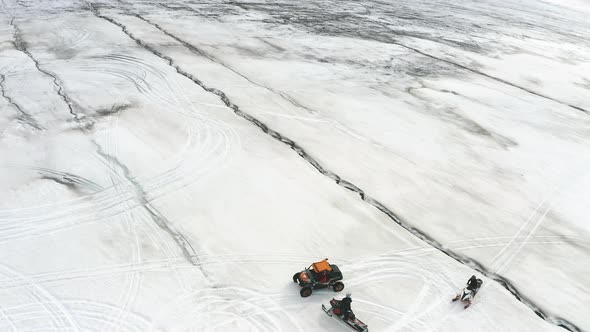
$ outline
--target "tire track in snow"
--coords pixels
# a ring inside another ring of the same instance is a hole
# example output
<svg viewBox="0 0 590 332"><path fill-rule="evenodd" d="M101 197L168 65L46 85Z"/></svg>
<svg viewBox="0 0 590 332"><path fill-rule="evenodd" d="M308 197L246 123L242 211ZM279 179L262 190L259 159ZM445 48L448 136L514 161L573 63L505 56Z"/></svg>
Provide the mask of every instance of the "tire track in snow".
<svg viewBox="0 0 590 332"><path fill-rule="evenodd" d="M142 206L140 202L135 199L133 186L108 162L96 152L96 148L90 149L80 147L80 151L75 150L74 153L87 153L107 170L109 174L114 174L121 181L114 181L111 187L103 188L97 185L96 193L72 200L30 208L0 210L0 242L23 239L69 229L90 223L94 223L123 214L127 211ZM230 143L238 136L223 123L196 114L192 117L200 121L183 121L187 128L187 139L181 152L168 162L173 164L162 173L152 176L139 176L134 179L143 185L144 191L148 193L147 198L150 202L169 193L202 179L219 166L230 154ZM25 168L42 171L42 176L79 189L93 189L79 186L82 181L76 181L75 176L66 173L49 170L44 170L34 166L20 165L6 165L6 167ZM190 106L182 115L189 116ZM178 102L177 108L187 106ZM170 86L172 95L177 89ZM116 190L119 186L128 190ZM194 122L199 123L196 127L191 124ZM175 100L180 98L175 96Z"/></svg>
<svg viewBox="0 0 590 332"><path fill-rule="evenodd" d="M398 313L399 317L389 327L388 331L395 331L417 325L417 330L425 330L428 324L422 317L430 315L435 315L434 311L438 308L440 311L440 305L446 297L447 293L455 291L456 285L449 281L451 278L439 271L444 270L434 266L416 266L415 262L410 258L388 254L386 255L359 260L350 264L343 264L353 275L346 284L358 287L392 278L408 278L412 280L422 280L423 284L417 296L405 312ZM357 301L362 302L377 307L384 307L375 303L368 301ZM428 303L424 303L427 298L435 299ZM354 276L355 271L359 276ZM389 308L391 311L396 309Z"/></svg>
<svg viewBox="0 0 590 332"><path fill-rule="evenodd" d="M112 324L116 324L117 321L125 321L128 315L127 310L134 302L138 295L142 279L142 274L137 270L125 275L125 282L127 287L122 290L117 301L118 307L124 310L105 318L109 322L104 322L100 327L99 332L105 331L105 326ZM127 241L130 245L130 253L131 266L135 265L141 262L141 246L136 226L140 225L134 216L134 210L127 209L128 212L122 215L123 220L122 225L124 229L131 237L131 241ZM123 186L124 181L120 175L113 171L110 175L111 182L114 189L119 193L128 189ZM115 135L108 135L107 140L110 146L115 150L114 154L118 155L117 144L118 138L116 135L119 119L116 115L113 126ZM120 322L116 328L120 330ZM116 175L120 181L114 178ZM110 330L115 330L111 326Z"/></svg>
<svg viewBox="0 0 590 332"><path fill-rule="evenodd" d="M224 104L236 114L258 127L265 133L284 144L288 146L323 175L333 180L339 185L358 194L361 199L375 207L397 224L418 238L424 241L444 254L461 264L468 266L500 284L513 295L516 299L529 307L538 316L548 322L571 331L581 331L577 326L563 318L546 313L541 307L519 292L515 286L507 279L491 271L474 259L449 249L425 232L411 225L385 206L384 204L368 195L360 188L336 174L325 168L294 141L273 130L256 118L244 112L235 104L231 101L223 91L209 86L177 65L172 58L164 54L132 34L125 25L112 18L101 14L93 4L88 5L95 16L117 26L131 39L138 45L164 60L181 75L186 77L205 90L218 96Z"/></svg>
<svg viewBox="0 0 590 332"><path fill-rule="evenodd" d="M442 62L465 71L478 75L525 92L532 95L563 105L590 116L590 110L584 108L555 98L502 78L484 72L443 57L434 55L415 47L408 45L397 39L390 36L393 35L416 39L426 39L421 35L408 34L407 32L393 29L379 20L370 20L370 24L375 24L384 30L380 32L371 31L370 35L367 31L349 30L345 30L336 32L324 30L322 26L312 26L317 17L312 19L299 22L305 27L312 29L314 33L322 35L345 37L356 39L363 39L375 41L381 43L396 45L439 62ZM229 3L246 11L252 10L253 8L245 5L260 5L256 3L241 3L233 1ZM437 39L425 38L428 40L440 43L441 39ZM336 19L339 20L344 17L342 15ZM295 22L290 22L287 24L298 24ZM334 18L324 18L328 20ZM388 34L381 33L386 31Z"/></svg>
<svg viewBox="0 0 590 332"><path fill-rule="evenodd" d="M131 15L140 19L153 26L166 35L175 40L191 51L215 63L224 67L235 74L241 77L250 83L273 93L296 107L304 110L312 114L317 114L318 112L303 105L287 94L262 84L254 81L250 78L233 68L219 59L208 53L181 39L168 31L158 24L151 21L136 13L132 13Z"/></svg>
<svg viewBox="0 0 590 332"><path fill-rule="evenodd" d="M3 325L7 325L10 327L11 331L13 331L17 332L19 330L18 329L13 320L7 313L5 309L1 306L0 307L0 323L2 323L6 322L8 324L4 324L0 325L1 328Z"/></svg>
<svg viewBox="0 0 590 332"><path fill-rule="evenodd" d="M513 241L515 239L521 239L527 237L524 235L520 236L499 236L465 239L452 241L447 243L447 245L453 245L457 244L470 243L481 244L481 241L490 241L495 245L503 245ZM561 239L565 241L554 241L561 243L575 243L579 245L586 246L590 246L590 240L586 239L582 237L573 236L555 235L538 235L531 237L538 240L545 239ZM496 242L498 241L504 241L502 242Z"/></svg>
<svg viewBox="0 0 590 332"><path fill-rule="evenodd" d="M13 280L17 279L23 282L26 287L27 285L26 294L35 299L35 305L40 305L47 314L51 318L52 322L58 324L57 328L66 328L75 331L81 331L78 323L71 314L69 310L65 307L63 303L57 299L45 289L27 276L20 273L5 265L0 265L0 274L3 274ZM15 319L10 315L13 320Z"/></svg>
<svg viewBox="0 0 590 332"><path fill-rule="evenodd" d="M140 204L149 214L153 222L154 222L162 229L171 236L183 253L186 259L194 266L200 266L198 254L192 245L184 235L178 230L150 203L146 197L147 195L141 184L131 176L130 170L115 157L105 152L99 144L93 141L97 148L97 153L107 160L112 162L119 169L123 172L123 176L132 184L135 192L135 198ZM211 282L210 276L201 267L200 269L208 281Z"/></svg>
<svg viewBox="0 0 590 332"><path fill-rule="evenodd" d="M464 70L487 78L500 83L504 84L531 94L571 108L581 112L587 115L590 115L590 111L583 108L554 98L535 91L531 89L519 85L506 80L483 72L444 58L433 55L420 50L411 46L406 45L398 41L394 40L384 42L400 46L432 59L451 65Z"/></svg>
<svg viewBox="0 0 590 332"><path fill-rule="evenodd" d="M474 249L504 247L510 243L509 241L511 237L495 237L490 238L475 238L449 242L444 245L449 249L455 251L462 251ZM576 237L558 236L531 236L539 241L527 241L525 245L570 245L575 244L578 246L590 247L590 241ZM428 246L430 247L420 247L404 249L392 252L386 254L410 257L416 257L429 255L438 249ZM491 241L490 243L482 244L481 240ZM523 236L518 238L523 240L527 236ZM548 240L541 240L543 239L550 239ZM494 241L490 240L498 239Z"/></svg>
<svg viewBox="0 0 590 332"><path fill-rule="evenodd" d="M584 183L584 179L588 177L584 175L583 179L576 178L573 183L568 183L554 189L536 208L525 223L521 227L510 243L494 257L495 260L499 259L506 249L518 239L521 232L532 222L532 228L527 232L525 237L514 251L507 256L504 260L500 261L499 266L494 271L501 274L505 269L521 251L524 246L528 243L533 235L545 220L546 215L552 210L554 204L559 200L559 196L562 192L572 190L570 189ZM544 210L533 223L533 216L539 212L539 209L545 205Z"/></svg>
<svg viewBox="0 0 590 332"><path fill-rule="evenodd" d="M186 186L204 173L204 170L199 170L203 172L197 172L192 168L188 170L185 164L183 170L187 171L191 174L177 174L179 170L178 164L174 166L174 167L152 179L147 183L142 181L150 195L150 200L154 200L156 195L164 195L168 192ZM220 161L219 160L228 155L227 144L223 144L210 137L213 135L218 135L221 131L222 138L228 141L231 137L217 126L212 130L216 131L213 133L207 132L203 134L204 130L199 130L195 133L199 136L196 138L204 138L204 143L208 143L214 144L213 148L203 152L214 155L208 157L203 153L202 148L198 149L195 154L199 159L198 161L207 160L209 161L214 160ZM61 176L55 177L49 174L48 178L65 185L69 186L73 184L71 180ZM28 51L24 42L17 38L17 44L22 51ZM178 107L180 105L172 105L174 101L166 100L165 103L170 109L170 105ZM186 116L196 117L194 113L179 112ZM37 220L26 220L28 224L33 225ZM156 66L148 69L151 72L157 71ZM217 165L206 165L208 169L213 169ZM186 160L182 155L176 158L181 161ZM194 140L192 136L189 139L188 144L192 143ZM172 93L173 99L178 99L177 95ZM207 125L215 125L212 121L208 121ZM164 77L163 72L161 71L158 76ZM0 211L1 216L6 211ZM53 219L58 219L61 217L57 216ZM195 162L194 157L190 162ZM223 151L219 151L220 145ZM29 227L26 233L32 229ZM78 200L83 203L84 203L82 199ZM22 224L17 227L24 227ZM43 220L48 219L44 217ZM12 239L19 237L12 237ZM19 28L15 26L17 30Z"/></svg>
<svg viewBox="0 0 590 332"><path fill-rule="evenodd" d="M222 128L214 121L209 121L203 116L194 110L192 103L179 86L172 80L167 80L165 71L144 60L128 56L118 55L106 55L108 59L123 63L128 67L135 67L143 69L143 82L151 92L143 95L149 96L155 91L161 95L160 100L154 100L157 104L161 105L165 111L171 110L182 109L182 114L186 116L190 113L200 119L197 126L192 126L193 122L185 122L187 133L187 140L179 154L175 157L178 161L175 166L158 175L157 177L142 181L141 177L131 179L128 171L117 164L117 168L121 169L125 175L125 179L133 184L140 197L137 201L144 207L148 218L154 221L156 225L166 230L174 239L177 244L182 250L184 255L191 260L193 265L200 267L206 279L211 280L199 264L199 258L196 251L185 236L173 227L153 206L147 204L148 200L153 200L162 188L173 183L178 183L182 180L191 182L194 178L211 169L211 164L216 167L228 154L229 139ZM168 95L160 93L159 89L152 89L149 84L147 72L161 81L165 90L170 91ZM185 285L175 272L176 277L181 285ZM197 149L190 149L195 142L195 136ZM198 141L204 134L205 142ZM200 165L198 169L194 167L194 164ZM217 148L222 146L222 152ZM164 240L158 242L166 244ZM191 111L187 115L187 110ZM114 145L115 150L118 145ZM171 248L167 248L172 252Z"/></svg>
<svg viewBox="0 0 590 332"><path fill-rule="evenodd" d="M78 280L108 278L118 275L123 275L137 273L157 272L182 269L192 269L194 265L187 265L185 257L168 257L160 259L145 260L135 263L114 264L99 266L91 268L65 270L54 272L45 272L27 275L28 278L38 284L61 282ZM288 254L260 253L258 254L244 254L200 255L199 266L210 265L262 264L295 265L308 265L310 260L309 256L297 254ZM0 279L0 290L7 290L19 288L28 285L22 279L12 279L4 280ZM344 259L335 258L335 260L348 265L353 262Z"/></svg>
<svg viewBox="0 0 590 332"><path fill-rule="evenodd" d="M20 114L18 118L19 122L20 122L36 130L45 130L45 128L40 125L32 116L24 111L21 106L16 103L11 97L6 94L6 90L5 83L6 77L4 74L0 74L0 85L1 93L2 97L6 99L8 103L14 107Z"/></svg>
<svg viewBox="0 0 590 332"><path fill-rule="evenodd" d="M448 59L431 54L414 47L407 45L396 39L386 36L378 35L380 36L364 36L367 38L375 41L399 46L431 59L442 62L447 64L472 73L512 87L544 99L569 107L590 116L590 111L583 108L554 98L535 91L529 88L517 84L501 78L481 71ZM387 26L382 24L378 25L394 34L400 33L392 30ZM350 36L354 38L360 36Z"/></svg>
<svg viewBox="0 0 590 332"><path fill-rule="evenodd" d="M149 79L158 79L165 84L167 83L164 71L149 63L141 59L129 55L111 54L99 56L91 56L84 59L91 62L82 66L81 70L93 73L99 73L117 77L122 79L128 82L132 85L145 97L166 108L174 108L179 106L174 104L172 96L162 93L161 89L156 89Z"/></svg>
<svg viewBox="0 0 590 332"><path fill-rule="evenodd" d="M85 331L96 331L97 326L101 324L109 327L108 331L133 331L142 332L147 330L150 326L149 320L137 314L110 304L83 300L66 300L61 302L68 307L71 313L73 313L79 321L81 328ZM29 303L8 307L7 311L14 320L17 325L22 325L24 330L31 331L26 327L32 325L27 322L34 321L42 324L46 324L47 320L55 317L43 310L39 310L38 305L48 305L52 302L42 302L36 303ZM62 327L53 327L52 330L69 331L69 329ZM125 319L111 319L111 317L125 317ZM62 316L59 312L57 318Z"/></svg>
<svg viewBox="0 0 590 332"><path fill-rule="evenodd" d="M117 216L131 209L142 207L141 201L136 200L134 186L124 179L122 180L128 190L118 191L113 187L102 189L98 193L86 196L70 201L30 208L0 210L0 242L12 241L65 230L89 223L94 223ZM170 192L181 188L202 178L212 169L216 168L217 163L211 165L210 160L221 162L229 153L226 145L218 141L212 150L203 151L199 149L195 159L188 156L179 159L184 164L174 166L165 172L144 180L143 177L134 178L135 182L142 183L145 192L147 192L146 200L150 202ZM66 185L77 185L75 178L63 172L49 173L44 172L41 176L62 182ZM97 154L96 158L112 172L117 172L101 158ZM204 160L210 161L203 167L196 169L191 166ZM207 133L205 144L214 139ZM224 133L221 137L227 142L231 138ZM34 170L35 166L24 166ZM219 151L218 146L222 146L223 150Z"/></svg>
<svg viewBox="0 0 590 332"><path fill-rule="evenodd" d="M68 22L64 21L52 23L51 32L55 39L49 44L52 44L52 50L66 50L73 49L81 44L87 40L91 35L87 29L81 26L76 26L68 25Z"/></svg>
<svg viewBox="0 0 590 332"><path fill-rule="evenodd" d="M42 73L51 78L52 78L53 82L57 89L57 93L62 99L66 104L70 114L71 114L77 122L83 119L79 114L74 111L73 106L71 101L67 95L63 86L60 81L56 75L46 70L41 68L39 62L32 54L27 48L25 43L22 38L22 33L19 28L14 21L14 17L10 18L9 25L13 27L13 40L15 48L23 53L29 57L33 61L35 66L38 71Z"/></svg>
<svg viewBox="0 0 590 332"><path fill-rule="evenodd" d="M165 239L162 233L145 210L134 211L134 205L138 200L133 200L125 203L127 213L123 213L123 218L128 219L130 232L134 233L135 251L138 254L133 256L135 260L132 265L141 264L141 246L135 225L143 224L149 228L147 237L151 240L151 244L167 257L167 261L175 260L177 257L176 252L167 239ZM138 271L131 272L131 282L129 286L129 292L123 295L125 299L124 309L134 301L138 294L143 275ZM114 119L113 134L107 136L109 145L112 149L111 155L119 155L119 145L116 143L120 141L119 134L119 117L115 115ZM118 177L120 181L112 180L113 188L124 187L120 192L124 194L128 189L120 184L127 182L124 176L122 176L117 172L112 172ZM184 283L175 269L173 269L173 276L181 287L185 287ZM140 221L134 216L139 213ZM117 165L112 165L113 169Z"/></svg>
<svg viewBox="0 0 590 332"><path fill-rule="evenodd" d="M107 331L133 331L142 332L147 330L150 325L149 319L142 316L127 309L121 308L111 304L85 300L69 300L64 302L75 314L83 320L89 321L84 325L94 328L100 323L107 326Z"/></svg>
<svg viewBox="0 0 590 332"><path fill-rule="evenodd" d="M64 282L70 282L80 280L88 280L106 278L111 278L117 276L137 273L158 272L169 270L175 268L192 267L192 265L187 265L184 257L179 257L174 259L166 258L155 260L143 261L139 263L108 265L92 268L69 270L54 272L46 272L27 275L28 279L33 281L37 284L44 284ZM0 280L0 290L6 291L25 287L30 283L25 280L17 278L11 278L6 280Z"/></svg>
<svg viewBox="0 0 590 332"><path fill-rule="evenodd" d="M250 330L274 332L283 331L304 331L295 318L287 313L272 296L248 289L239 287L224 287L203 289L184 295L165 305L165 309L153 318L150 331L156 329L161 322L168 322L164 326L174 325L169 329L187 331L197 324L201 326L207 326L208 331L228 330L227 325L234 323L241 323L240 327L244 330L244 325L248 325ZM285 323L290 327L284 330Z"/></svg>
<svg viewBox="0 0 590 332"><path fill-rule="evenodd" d="M556 187L540 202L529 216L526 221L522 224L514 236L510 240L492 259L490 263L495 272L500 272L503 266L510 261L512 256L516 252L509 253L507 258L499 261L503 254L519 239L524 237L526 241L527 235L522 235L531 222L535 222L544 219L545 214L548 212L553 203L556 198L555 196L558 192L558 188ZM543 214L535 220L533 219L538 213L540 209L544 207L544 205L547 205ZM531 233L528 233L529 236Z"/></svg>

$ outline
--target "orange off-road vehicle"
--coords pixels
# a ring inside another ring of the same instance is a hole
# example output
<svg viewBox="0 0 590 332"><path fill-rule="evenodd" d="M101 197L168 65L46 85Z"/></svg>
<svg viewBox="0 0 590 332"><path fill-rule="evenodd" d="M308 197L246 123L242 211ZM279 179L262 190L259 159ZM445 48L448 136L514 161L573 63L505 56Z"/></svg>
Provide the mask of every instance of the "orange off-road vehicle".
<svg viewBox="0 0 590 332"><path fill-rule="evenodd" d="M331 287L336 292L341 292L344 288L344 284L339 280L343 280L343 276L340 270L336 265L328 263L328 259L327 258L319 262L314 263L304 270L293 275L293 281L301 286L300 295L303 297L307 297L311 295L314 289L318 289Z"/></svg>

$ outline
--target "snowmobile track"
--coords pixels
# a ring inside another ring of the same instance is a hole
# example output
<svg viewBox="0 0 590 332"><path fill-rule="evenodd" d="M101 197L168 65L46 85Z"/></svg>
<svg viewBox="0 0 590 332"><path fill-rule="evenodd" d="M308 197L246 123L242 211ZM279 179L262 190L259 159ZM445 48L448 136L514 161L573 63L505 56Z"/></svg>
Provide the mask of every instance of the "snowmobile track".
<svg viewBox="0 0 590 332"><path fill-rule="evenodd" d="M226 317L220 321L213 319L212 326L217 328L211 330L223 330L223 326L238 320L257 331L285 331L281 326L284 322L288 322L290 331L304 331L295 318L282 309L280 304L270 294L264 294L240 287L221 287L197 290L186 294L177 298L152 319L151 332L161 321L168 321L184 314L188 314L193 318L189 321L178 320L178 325L174 329L187 330L192 322L199 322L204 325L203 321L211 320L211 316L216 317Z"/></svg>
<svg viewBox="0 0 590 332"><path fill-rule="evenodd" d="M36 130L45 130L45 128L38 123L32 116L24 111L21 106L14 101L11 97L7 95L6 90L5 83L6 77L4 74L0 74L0 92L2 97L20 113L20 115L18 118L19 122L32 128Z"/></svg>
<svg viewBox="0 0 590 332"><path fill-rule="evenodd" d="M521 294L509 280L489 270L477 261L464 255L445 248L442 244L426 233L414 227L377 200L369 196L360 188L324 167L295 142L275 131L259 120L241 110L238 105L234 104L224 92L216 88L210 87L177 65L172 58L159 51L131 33L125 25L108 16L101 14L95 5L89 3L89 7L95 16L117 26L131 39L138 45L155 55L168 62L170 66L176 69L177 73L189 79L206 91L217 95L228 108L232 109L234 113L255 125L268 135L288 146L315 168L323 175L333 180L339 185L358 194L362 200L370 204L385 214L394 222L412 234L461 264L468 266L500 284L507 290L519 301L526 305L545 321L570 331L581 331L577 326L561 317L550 315L529 299Z"/></svg>
<svg viewBox="0 0 590 332"><path fill-rule="evenodd" d="M46 75L52 79L54 84L57 89L57 94L62 98L68 109L70 114L73 116L76 121L82 120L81 119L80 115L74 111L72 102L65 92L65 90L58 77L54 74L41 67L39 62L26 47L25 43L22 39L22 33L16 23L14 23L14 18L13 16L8 24L13 27L14 32L13 36L14 42L14 47L28 56L34 63L38 71Z"/></svg>

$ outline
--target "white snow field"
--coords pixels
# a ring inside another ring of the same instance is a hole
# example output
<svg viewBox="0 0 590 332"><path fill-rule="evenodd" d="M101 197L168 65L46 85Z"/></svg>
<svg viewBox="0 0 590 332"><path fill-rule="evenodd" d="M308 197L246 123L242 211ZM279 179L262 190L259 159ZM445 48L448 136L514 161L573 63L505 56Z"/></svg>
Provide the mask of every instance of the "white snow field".
<svg viewBox="0 0 590 332"><path fill-rule="evenodd" d="M453 1L445 0L262 0L80 1L2 0L0 22L0 331L347 331L351 329L322 312L321 304L352 291L352 308L372 331L590 331L590 3L586 0ZM345 291L320 290L303 299L291 275L326 257L344 272ZM485 281L473 305L466 310L450 300L473 273Z"/></svg>

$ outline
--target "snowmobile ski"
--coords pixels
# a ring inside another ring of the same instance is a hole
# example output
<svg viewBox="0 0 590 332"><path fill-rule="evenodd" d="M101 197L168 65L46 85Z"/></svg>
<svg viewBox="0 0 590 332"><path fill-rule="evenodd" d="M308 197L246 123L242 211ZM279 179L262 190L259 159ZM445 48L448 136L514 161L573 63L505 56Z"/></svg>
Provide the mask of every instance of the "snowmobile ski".
<svg viewBox="0 0 590 332"><path fill-rule="evenodd" d="M452 299L452 302L459 300L464 303L465 303L464 308L465 309L469 308L474 302L474 298L479 288L472 290L465 288L463 290Z"/></svg>

